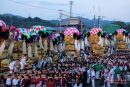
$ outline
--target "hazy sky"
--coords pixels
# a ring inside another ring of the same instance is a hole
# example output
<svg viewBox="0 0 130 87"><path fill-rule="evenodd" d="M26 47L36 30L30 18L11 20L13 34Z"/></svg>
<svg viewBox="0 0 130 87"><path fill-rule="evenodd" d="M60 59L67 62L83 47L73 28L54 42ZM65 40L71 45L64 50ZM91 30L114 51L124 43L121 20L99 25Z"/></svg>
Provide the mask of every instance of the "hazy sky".
<svg viewBox="0 0 130 87"><path fill-rule="evenodd" d="M63 12L64 14L69 15L69 1L71 0L0 0L0 14L9 13L16 15L25 16L23 17L28 17L30 15L31 17L35 17L35 16L39 17L43 19L49 19L47 20L53 19L57 19L59 18L59 14L58 10L61 9L66 11L68 12ZM105 16L104 19L113 20L119 20L128 22L129 21L130 23L130 0L72 0L73 2L73 16L82 16L86 18L92 19L95 13L96 16ZM63 18L66 18L66 16L63 16Z"/></svg>

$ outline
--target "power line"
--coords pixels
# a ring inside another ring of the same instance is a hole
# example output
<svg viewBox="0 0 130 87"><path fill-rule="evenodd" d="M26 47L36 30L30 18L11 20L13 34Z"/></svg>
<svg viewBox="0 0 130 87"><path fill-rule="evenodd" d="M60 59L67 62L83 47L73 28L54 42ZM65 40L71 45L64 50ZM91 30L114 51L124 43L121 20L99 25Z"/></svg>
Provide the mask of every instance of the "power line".
<svg viewBox="0 0 130 87"><path fill-rule="evenodd" d="M38 8L48 10L57 11L58 13L58 10L56 9L52 9L40 6L29 4L16 1L12 0L8 0L8 1L18 4L22 5L27 6Z"/></svg>
<svg viewBox="0 0 130 87"><path fill-rule="evenodd" d="M43 6L32 5L32 4L22 3L22 2L19 2L14 0L7 0L7 1L13 2L13 3L16 3L16 4L23 5L23 6L34 7L34 8L40 8L40 9L50 10L51 11L59 12L59 10L56 9L51 9L51 8L43 7ZM73 14L78 16L83 16L82 14L77 13L73 12ZM63 12L66 12L66 13L70 14L70 12L66 10L63 10ZM85 15L84 16L85 16Z"/></svg>

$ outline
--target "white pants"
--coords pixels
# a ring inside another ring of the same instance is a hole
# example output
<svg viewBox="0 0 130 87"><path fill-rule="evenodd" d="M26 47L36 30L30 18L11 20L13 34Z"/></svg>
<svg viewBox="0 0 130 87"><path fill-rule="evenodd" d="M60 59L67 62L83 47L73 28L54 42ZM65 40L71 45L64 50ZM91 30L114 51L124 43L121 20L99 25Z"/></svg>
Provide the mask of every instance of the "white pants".
<svg viewBox="0 0 130 87"><path fill-rule="evenodd" d="M96 73L96 79L99 79L100 72L98 70Z"/></svg>
<svg viewBox="0 0 130 87"><path fill-rule="evenodd" d="M107 82L107 87L111 87L110 82Z"/></svg>
<svg viewBox="0 0 130 87"><path fill-rule="evenodd" d="M90 77L88 77L87 82L89 85L90 83Z"/></svg>
<svg viewBox="0 0 130 87"><path fill-rule="evenodd" d="M92 78L92 87L95 87L95 80L96 79Z"/></svg>

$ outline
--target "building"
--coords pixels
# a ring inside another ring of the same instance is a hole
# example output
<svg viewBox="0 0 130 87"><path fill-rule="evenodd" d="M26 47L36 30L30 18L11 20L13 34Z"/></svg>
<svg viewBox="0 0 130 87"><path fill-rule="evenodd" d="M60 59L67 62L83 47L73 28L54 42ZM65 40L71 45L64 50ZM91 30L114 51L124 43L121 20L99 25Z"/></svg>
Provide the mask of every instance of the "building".
<svg viewBox="0 0 130 87"><path fill-rule="evenodd" d="M60 23L59 27L55 27L56 31L62 31L62 32L68 27L76 27L79 31L83 32L85 28L85 27L84 23L79 19L81 18L74 17L70 19L69 18L65 19L63 19Z"/></svg>

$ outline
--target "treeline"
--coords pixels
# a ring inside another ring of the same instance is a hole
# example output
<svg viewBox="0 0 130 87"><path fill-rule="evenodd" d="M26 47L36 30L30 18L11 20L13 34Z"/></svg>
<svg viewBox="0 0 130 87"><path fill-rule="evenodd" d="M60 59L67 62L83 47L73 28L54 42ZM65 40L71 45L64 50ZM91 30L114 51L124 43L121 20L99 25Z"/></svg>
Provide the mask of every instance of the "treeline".
<svg viewBox="0 0 130 87"><path fill-rule="evenodd" d="M9 15L5 14L4 15L0 15L0 19L4 21L7 25L11 26L12 25L18 27L22 27L29 28L34 25L39 25L48 26L52 26L50 27L57 26L49 21L41 19L37 17L33 18L30 17L26 18L19 16L11 15L7 14Z"/></svg>
<svg viewBox="0 0 130 87"><path fill-rule="evenodd" d="M126 23L121 21L114 21L116 22L112 22L112 24L115 24L120 26L120 28L123 28L130 32L130 23Z"/></svg>

